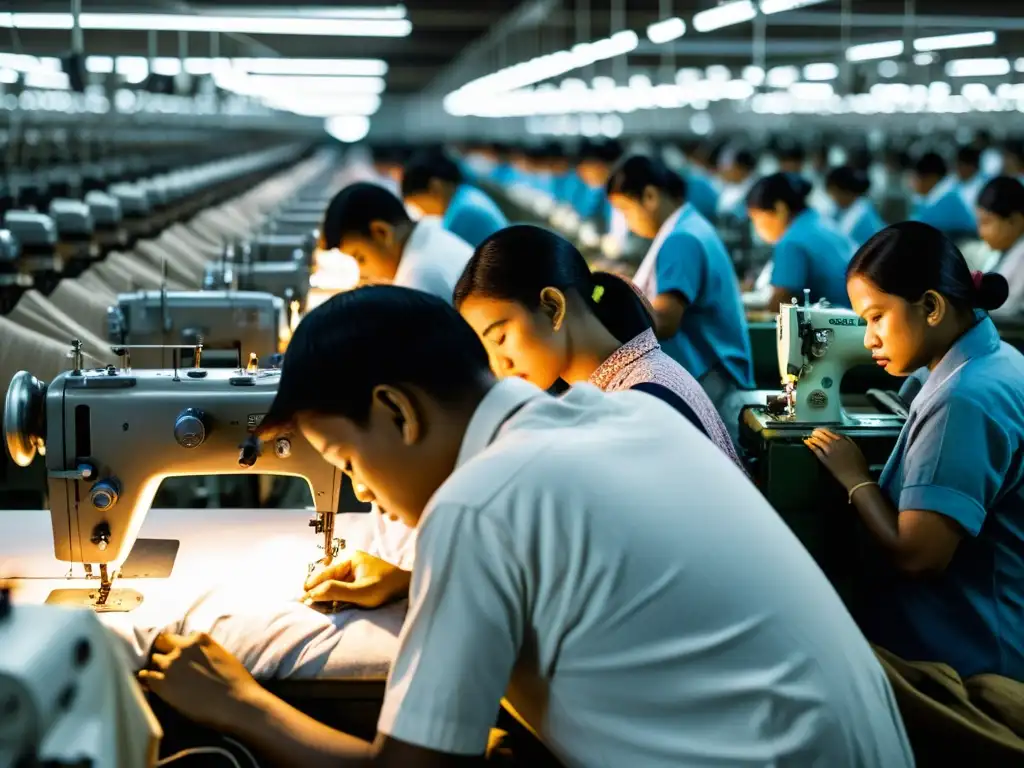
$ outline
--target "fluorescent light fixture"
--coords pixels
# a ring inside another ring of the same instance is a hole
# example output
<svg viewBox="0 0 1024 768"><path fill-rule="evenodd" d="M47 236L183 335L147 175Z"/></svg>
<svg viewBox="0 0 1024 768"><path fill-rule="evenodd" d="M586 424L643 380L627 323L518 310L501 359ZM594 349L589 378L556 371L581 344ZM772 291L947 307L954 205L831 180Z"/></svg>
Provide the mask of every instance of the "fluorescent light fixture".
<svg viewBox="0 0 1024 768"><path fill-rule="evenodd" d="M875 43L871 43L852 46L846 50L846 60L855 62L896 57L902 55L904 50L904 41L895 40Z"/></svg>
<svg viewBox="0 0 1024 768"><path fill-rule="evenodd" d="M406 37L411 33L412 25L408 19L331 18L252 16L231 16L178 14L81 13L79 18L81 29L104 30L213 32L249 34L380 37ZM13 13L0 16L0 26L28 29L46 29L69 30L73 27L72 14L56 13Z"/></svg>
<svg viewBox="0 0 1024 768"><path fill-rule="evenodd" d="M913 46L916 51L931 51L949 49L986 46L995 44L997 39L995 31L984 31L958 34L954 34L914 39Z"/></svg>
<svg viewBox="0 0 1024 768"><path fill-rule="evenodd" d="M803 69L803 76L805 80L812 81L829 81L837 79L839 75L839 69L836 64L829 62L806 64Z"/></svg>
<svg viewBox="0 0 1024 768"><path fill-rule="evenodd" d="M926 66L935 62L936 58L935 54L928 52L918 53L914 54L913 59L914 64L920 66Z"/></svg>
<svg viewBox="0 0 1024 768"><path fill-rule="evenodd" d="M233 64L252 74L285 75L311 75L360 76L385 76L389 67L385 61L374 59L338 59L264 58L237 58L232 60Z"/></svg>
<svg viewBox="0 0 1024 768"><path fill-rule="evenodd" d="M334 9L317 7L313 8L289 6L289 12L295 16L327 18L370 19L403 19L407 17L407 10L404 5L399 4L390 6L352 6ZM232 7L233 14L240 16L273 16L281 14L279 10L257 6Z"/></svg>
<svg viewBox="0 0 1024 768"><path fill-rule="evenodd" d="M87 56L85 60L85 67L88 72L100 74L114 73L114 61L113 57L105 56Z"/></svg>
<svg viewBox="0 0 1024 768"><path fill-rule="evenodd" d="M751 0L736 0L714 8L699 12L693 16L692 25L695 30L702 33L749 21L756 17L757 12Z"/></svg>
<svg viewBox="0 0 1024 768"><path fill-rule="evenodd" d="M798 82L791 84L788 88L788 92L794 97L799 99L816 100L823 100L831 98L834 94L833 87L828 83L814 82L816 83Z"/></svg>
<svg viewBox="0 0 1024 768"><path fill-rule="evenodd" d="M877 71L880 77L887 78L895 78L900 72L900 66L896 61L888 60L883 60L878 63L877 67Z"/></svg>
<svg viewBox="0 0 1024 768"><path fill-rule="evenodd" d="M793 84L799 80L800 73L796 66L779 66L771 69L767 72L766 82L768 86L785 88Z"/></svg>
<svg viewBox="0 0 1024 768"><path fill-rule="evenodd" d="M768 15L797 9L818 4L825 0L761 0L759 6L762 13Z"/></svg>
<svg viewBox="0 0 1024 768"><path fill-rule="evenodd" d="M153 58L151 70L153 74L164 76L176 76L180 74L182 70L182 63L180 59L165 57Z"/></svg>
<svg viewBox="0 0 1024 768"><path fill-rule="evenodd" d="M1016 72L1024 72L1024 57L1020 58L1018 57L1014 63L1014 68Z"/></svg>
<svg viewBox="0 0 1024 768"><path fill-rule="evenodd" d="M318 117L347 116L369 116L375 114L380 106L380 96L373 94L340 95L335 97L326 97L322 95L293 94L275 94L263 97L262 102L271 108L289 111L301 115Z"/></svg>
<svg viewBox="0 0 1024 768"><path fill-rule="evenodd" d="M0 68L0 83L7 84L12 84L17 83L19 77L19 73L13 69L5 68Z"/></svg>
<svg viewBox="0 0 1024 768"><path fill-rule="evenodd" d="M947 75L951 77L973 77L1002 76L1010 73L1011 65L1009 59L996 58L965 59L953 60L946 63L945 70Z"/></svg>
<svg viewBox="0 0 1024 768"><path fill-rule="evenodd" d="M148 77L149 71L149 63L147 59L143 57L138 57L130 56L128 57L117 57L114 62L115 72L125 78L128 83L140 83Z"/></svg>
<svg viewBox="0 0 1024 768"><path fill-rule="evenodd" d="M647 29L647 34L648 38L652 43L659 44L667 43L684 35L686 30L686 25L684 20L678 17L673 17L649 25Z"/></svg>
<svg viewBox="0 0 1024 768"><path fill-rule="evenodd" d="M742 73L742 79L754 86L758 86L764 83L766 74L763 68L752 65L748 65L743 68Z"/></svg>
<svg viewBox="0 0 1024 768"><path fill-rule="evenodd" d="M61 72L57 72L46 70L34 70L24 74L23 81L25 87L33 89L44 89L67 90L71 87L67 73Z"/></svg>
<svg viewBox="0 0 1024 768"><path fill-rule="evenodd" d="M309 94L318 93L326 95L333 94L354 94L359 93L382 94L385 89L385 81L381 78L359 77L336 77L324 76L301 78L290 76L258 75L250 75L241 80L246 93L258 96L269 92L298 93Z"/></svg>

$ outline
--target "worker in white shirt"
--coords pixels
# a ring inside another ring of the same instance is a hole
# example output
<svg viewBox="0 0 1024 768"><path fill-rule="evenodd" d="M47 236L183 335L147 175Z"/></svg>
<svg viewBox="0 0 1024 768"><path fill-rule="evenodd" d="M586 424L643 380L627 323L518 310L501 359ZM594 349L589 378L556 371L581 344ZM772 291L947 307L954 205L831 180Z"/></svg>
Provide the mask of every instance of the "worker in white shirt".
<svg viewBox="0 0 1024 768"><path fill-rule="evenodd" d="M1024 315L1024 185L1016 177L1002 176L989 181L979 194L977 208L979 234L988 246L1002 254L995 271L1002 275L1008 281L1009 291L1006 303L1002 307L989 311L994 320L1020 320Z"/></svg>
<svg viewBox="0 0 1024 768"><path fill-rule="evenodd" d="M305 317L291 341L275 401L265 418L265 436L294 430L419 531L409 606L373 745L316 722L263 690L234 658L208 637L163 636L143 679L154 693L199 723L215 727L284 765L463 767L483 755L501 698L569 768L792 765L909 767L914 763L892 690L871 649L817 565L743 472L670 405L639 391L608 394L582 383L558 399L519 379L494 380L486 350L470 326L444 300L391 286L370 286L337 295Z"/></svg>
<svg viewBox="0 0 1024 768"><path fill-rule="evenodd" d="M346 186L331 201L326 211L321 229L321 248L328 250L336 249L352 257L359 266L362 283L387 283L423 291L450 301L456 283L474 251L470 245L444 228L441 218L426 216L414 223L400 198L377 184L362 182Z"/></svg>

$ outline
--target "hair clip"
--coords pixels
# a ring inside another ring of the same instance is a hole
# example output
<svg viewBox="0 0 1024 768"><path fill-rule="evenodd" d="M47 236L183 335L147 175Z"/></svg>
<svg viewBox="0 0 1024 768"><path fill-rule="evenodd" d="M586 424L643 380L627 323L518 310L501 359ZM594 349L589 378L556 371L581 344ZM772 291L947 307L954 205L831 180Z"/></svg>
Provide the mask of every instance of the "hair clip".
<svg viewBox="0 0 1024 768"><path fill-rule="evenodd" d="M605 291L605 287L599 285L594 287L592 294L592 301L597 304L603 296Z"/></svg>

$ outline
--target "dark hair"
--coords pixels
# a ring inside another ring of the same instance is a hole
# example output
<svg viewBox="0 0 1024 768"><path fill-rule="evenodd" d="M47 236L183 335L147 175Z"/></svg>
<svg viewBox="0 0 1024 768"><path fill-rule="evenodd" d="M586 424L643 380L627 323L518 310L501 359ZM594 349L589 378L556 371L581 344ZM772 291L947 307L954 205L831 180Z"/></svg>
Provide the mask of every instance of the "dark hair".
<svg viewBox="0 0 1024 768"><path fill-rule="evenodd" d="M942 295L954 306L961 309L974 308L992 310L1001 306L1008 298L1008 284L1005 278L995 273L983 274L979 285L975 285L974 276L962 254L951 239L943 232L923 222L906 221L887 227L867 241L856 253L847 268L847 278L857 275L865 277L883 291L911 302L918 301L930 289Z"/></svg>
<svg viewBox="0 0 1024 768"><path fill-rule="evenodd" d="M727 146L722 148L718 158L719 162L723 163L727 162L738 167L751 171L757 168L758 164L757 158L751 150L744 148L738 148L734 149Z"/></svg>
<svg viewBox="0 0 1024 768"><path fill-rule="evenodd" d="M323 247L329 249L338 247L345 236L351 234L370 236L369 224L373 221L382 221L394 225L410 222L411 220L402 201L383 186L370 182L358 182L345 187L336 194L329 204L325 213L321 233Z"/></svg>
<svg viewBox="0 0 1024 768"><path fill-rule="evenodd" d="M925 152L913 162L912 167L913 171L918 175L923 176L936 176L943 177L947 175L948 171L948 167L946 161L937 152Z"/></svg>
<svg viewBox="0 0 1024 768"><path fill-rule="evenodd" d="M1007 218L1016 213L1024 214L1024 185L1016 178L1008 176L1000 176L989 181L979 193L977 206L1002 218Z"/></svg>
<svg viewBox="0 0 1024 768"><path fill-rule="evenodd" d="M836 167L830 170L826 177L826 188L831 187L860 196L866 194L870 188L870 180L863 170L847 165Z"/></svg>
<svg viewBox="0 0 1024 768"><path fill-rule="evenodd" d="M379 385L414 385L442 403L455 403L485 382L490 369L488 354L472 328L446 301L424 292L401 287L380 285L362 287L338 294L306 315L297 328L285 353L278 392L259 430L264 434L280 432L293 426L295 417L302 412L342 416L360 425L367 423L373 389Z"/></svg>
<svg viewBox="0 0 1024 768"><path fill-rule="evenodd" d="M775 154L779 161L796 161L803 162L806 158L806 152L803 146L799 144L786 142L779 147Z"/></svg>
<svg viewBox="0 0 1024 768"><path fill-rule="evenodd" d="M405 166L403 172L401 191L403 197L418 194L428 190L430 181L434 179L457 185L462 183L463 175L457 163L446 153L439 151L417 153Z"/></svg>
<svg viewBox="0 0 1024 768"><path fill-rule="evenodd" d="M457 308L471 295L514 301L534 311L540 306L540 293L546 287L556 288L565 293L574 292L584 300L589 308L621 343L625 343L652 327L652 316L644 300L629 281L609 273L591 272L580 252L567 240L556 233L534 225L513 225L493 234L479 245L455 287L453 301Z"/></svg>
<svg viewBox="0 0 1024 768"><path fill-rule="evenodd" d="M956 159L957 163L977 168L981 165L981 150L973 146L967 145L961 147L957 150Z"/></svg>
<svg viewBox="0 0 1024 768"><path fill-rule="evenodd" d="M759 179L752 187L746 196L746 204L748 208L757 210L772 211L778 202L784 202L792 215L801 212L807 208L806 200L813 188L812 184L800 174L780 172Z"/></svg>
<svg viewBox="0 0 1024 768"><path fill-rule="evenodd" d="M620 161L624 153L621 143L614 140L604 141L585 141L581 146L577 154L578 162L588 161L601 162L611 166Z"/></svg>
<svg viewBox="0 0 1024 768"><path fill-rule="evenodd" d="M1024 140L1016 139L1008 139L1003 146L1003 151L1019 159L1024 159Z"/></svg>
<svg viewBox="0 0 1024 768"><path fill-rule="evenodd" d="M612 171L606 186L607 195L619 194L638 199L642 197L643 192L649 185L677 199L686 200L687 186L682 176L669 168L664 162L646 155L632 155L620 162Z"/></svg>

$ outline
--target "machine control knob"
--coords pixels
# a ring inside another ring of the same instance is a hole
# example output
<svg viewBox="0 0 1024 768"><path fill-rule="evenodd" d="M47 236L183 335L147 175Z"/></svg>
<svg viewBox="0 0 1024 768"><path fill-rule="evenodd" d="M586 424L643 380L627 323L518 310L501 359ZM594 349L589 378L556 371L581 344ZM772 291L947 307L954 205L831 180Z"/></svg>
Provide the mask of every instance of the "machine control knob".
<svg viewBox="0 0 1024 768"><path fill-rule="evenodd" d="M291 442L288 438L280 437L275 442L275 454L280 458L287 458L291 455L292 447Z"/></svg>
<svg viewBox="0 0 1024 768"><path fill-rule="evenodd" d="M240 453L238 461L240 467L247 468L252 467L256 462L260 455L260 443L259 439L251 435L244 441L240 447Z"/></svg>
<svg viewBox="0 0 1024 768"><path fill-rule="evenodd" d="M109 524L105 522L101 522L94 527L90 540L100 551L105 551L110 542L111 534Z"/></svg>
<svg viewBox="0 0 1024 768"><path fill-rule="evenodd" d="M116 480L112 479L104 479L94 484L89 491L90 500L94 507L102 511L106 511L112 508L118 501L120 489Z"/></svg>
<svg viewBox="0 0 1024 768"><path fill-rule="evenodd" d="M201 410L193 408L187 408L177 416L174 427L174 438L180 446L191 449L199 446L205 441L206 433L205 415Z"/></svg>

